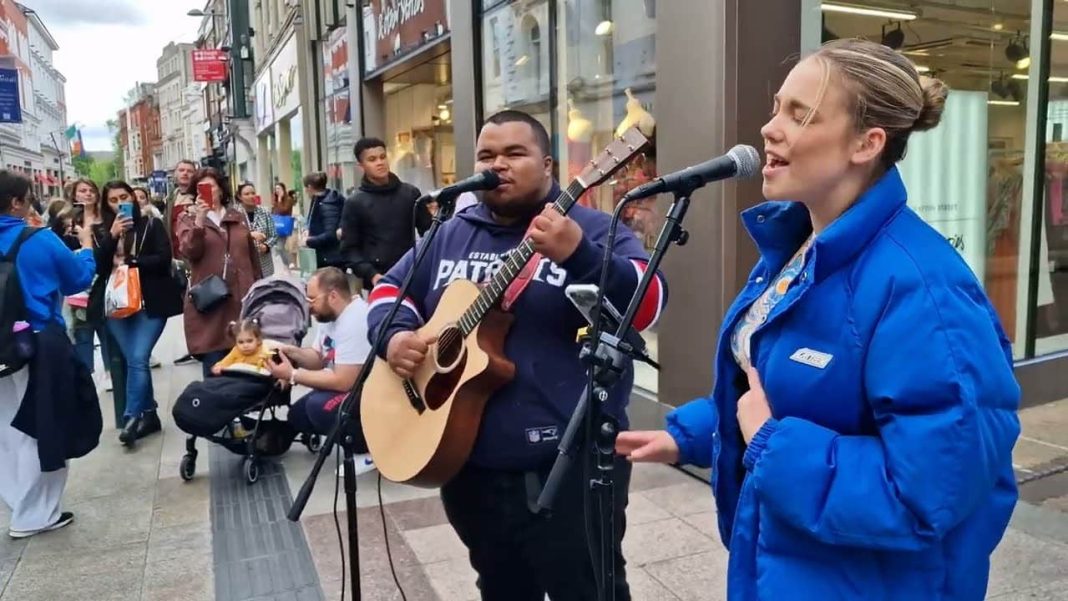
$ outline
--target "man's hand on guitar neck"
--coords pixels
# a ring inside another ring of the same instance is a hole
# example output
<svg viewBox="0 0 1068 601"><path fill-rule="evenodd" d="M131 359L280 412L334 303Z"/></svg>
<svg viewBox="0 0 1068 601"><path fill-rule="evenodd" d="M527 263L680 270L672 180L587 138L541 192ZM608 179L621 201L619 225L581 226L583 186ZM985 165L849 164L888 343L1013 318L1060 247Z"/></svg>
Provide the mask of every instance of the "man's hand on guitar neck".
<svg viewBox="0 0 1068 601"><path fill-rule="evenodd" d="M412 377L418 367L426 358L430 345L436 342L436 336L424 338L414 331L404 331L396 334L390 339L387 349L387 361L391 368L399 377L407 379Z"/></svg>
<svg viewBox="0 0 1068 601"><path fill-rule="evenodd" d="M560 265L572 256L582 240L583 233L579 225L573 220L562 215L550 206L546 206L540 215L534 218L529 233L531 239L534 244L535 250L555 263Z"/></svg>

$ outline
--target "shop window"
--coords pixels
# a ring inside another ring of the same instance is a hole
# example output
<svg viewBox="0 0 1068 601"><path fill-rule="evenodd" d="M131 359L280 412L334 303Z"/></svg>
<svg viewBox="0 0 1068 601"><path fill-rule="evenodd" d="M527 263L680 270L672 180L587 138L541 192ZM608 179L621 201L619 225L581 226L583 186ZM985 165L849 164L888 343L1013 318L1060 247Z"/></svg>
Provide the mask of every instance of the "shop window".
<svg viewBox="0 0 1068 601"><path fill-rule="evenodd" d="M921 13L905 2L823 3L822 40L861 37L895 48L912 60L921 75L929 74L945 81L951 90L941 124L936 129L912 136L906 157L899 166L909 191L909 205L955 248L985 287L1018 357L1022 357L1026 346L1027 303L1030 211L1025 192L1028 109L1027 94L1031 60L1030 19L1028 4L1003 0L987 0L964 7L946 3L924 6Z"/></svg>
<svg viewBox="0 0 1068 601"><path fill-rule="evenodd" d="M557 150L561 165L560 178L566 185L581 171L588 161L630 126L638 126L654 143L649 151L633 160L606 182L584 194L578 202L610 213L629 190L656 177L655 149L655 17L648 2L619 3L606 0L564 0L557 2L557 105L561 108L554 117L563 139ZM630 204L623 214L623 220L648 249L652 248L663 219L654 198ZM657 373L643 364L635 366L635 384L654 393L657 389ZM655 327L644 333L652 357L656 359L658 339Z"/></svg>
<svg viewBox="0 0 1068 601"><path fill-rule="evenodd" d="M549 31L549 6L546 0L534 0L505 3L488 10L482 17L482 72L483 114L487 117L502 110L511 109L524 111L539 119L551 132L550 100L549 47L542 39L542 32Z"/></svg>
<svg viewBox="0 0 1068 601"><path fill-rule="evenodd" d="M1044 180L1035 185L1043 191L1037 208L1041 222L1037 239L1031 241L1038 244L1038 260L1034 268L1037 285L1034 290L1035 297L1029 308L1034 311L1035 354L1040 355L1068 349L1068 201L1068 87L1068 5L1053 4L1053 31L1050 37L1051 55L1048 84L1047 120L1044 128L1038 128L1045 135Z"/></svg>

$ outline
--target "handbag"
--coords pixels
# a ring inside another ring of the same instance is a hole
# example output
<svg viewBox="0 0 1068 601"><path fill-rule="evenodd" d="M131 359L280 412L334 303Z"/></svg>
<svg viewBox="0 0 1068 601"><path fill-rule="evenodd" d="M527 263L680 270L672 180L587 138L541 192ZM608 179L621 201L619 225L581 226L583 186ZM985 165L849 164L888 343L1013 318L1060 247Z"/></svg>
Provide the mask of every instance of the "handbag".
<svg viewBox="0 0 1068 601"><path fill-rule="evenodd" d="M190 299L195 309L201 313L208 313L224 302L231 296L226 279L230 258L230 233L229 226L226 226L226 249L221 277L215 274L210 275L189 289Z"/></svg>
<svg viewBox="0 0 1068 601"><path fill-rule="evenodd" d="M131 316L143 310L143 297L139 271L137 267L126 265L121 265L114 268L108 279L105 291L105 315L115 319L123 319ZM138 246L136 233L134 243L131 247L134 257L138 256L147 236L147 224Z"/></svg>
<svg viewBox="0 0 1068 601"><path fill-rule="evenodd" d="M294 217L290 215L277 215L271 215L275 226L276 234L279 237L286 238L292 235L295 221Z"/></svg>

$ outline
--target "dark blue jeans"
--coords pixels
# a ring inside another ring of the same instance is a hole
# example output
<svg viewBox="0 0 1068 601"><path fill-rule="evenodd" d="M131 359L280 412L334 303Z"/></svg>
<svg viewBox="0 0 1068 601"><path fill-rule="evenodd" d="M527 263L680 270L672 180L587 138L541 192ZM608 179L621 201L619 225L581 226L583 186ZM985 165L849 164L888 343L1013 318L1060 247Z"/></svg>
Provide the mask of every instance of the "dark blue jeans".
<svg viewBox="0 0 1068 601"><path fill-rule="evenodd" d="M72 328L75 348L75 354L81 362L89 368L90 373L94 372L94 334L100 339L103 364L105 372L110 372L110 352L105 329L105 321L95 325L83 324Z"/></svg>
<svg viewBox="0 0 1068 601"><path fill-rule="evenodd" d="M166 323L166 319L149 316L144 310L124 319L107 319L108 327L126 361L127 380L126 385L126 404L124 414L126 418L139 416L146 411L155 409L157 405L155 401L149 363L151 352L162 333Z"/></svg>
<svg viewBox="0 0 1068 601"><path fill-rule="evenodd" d="M332 432L337 422L338 412L348 393L342 392L319 390L312 390L292 404L289 409L287 420L299 434L316 434L327 436ZM353 446L356 453L367 453L368 451L359 418L359 406L358 401L353 408L353 418L348 421L348 429L353 435Z"/></svg>

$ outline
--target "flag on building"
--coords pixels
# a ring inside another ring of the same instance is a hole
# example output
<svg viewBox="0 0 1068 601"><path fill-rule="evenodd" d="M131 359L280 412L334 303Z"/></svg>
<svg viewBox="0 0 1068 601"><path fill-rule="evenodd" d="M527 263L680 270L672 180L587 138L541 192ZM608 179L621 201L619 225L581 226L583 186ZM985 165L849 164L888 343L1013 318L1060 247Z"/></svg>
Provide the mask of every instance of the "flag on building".
<svg viewBox="0 0 1068 601"><path fill-rule="evenodd" d="M76 125L71 125L64 133L64 137L67 139L69 144L71 157L75 158L83 156L84 152L84 146L80 129L78 129Z"/></svg>

